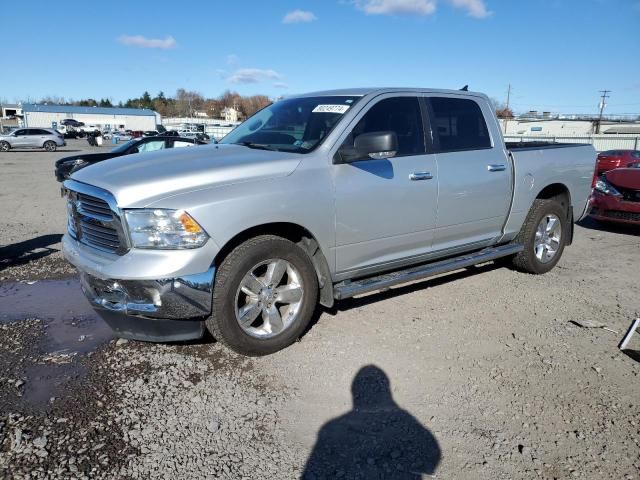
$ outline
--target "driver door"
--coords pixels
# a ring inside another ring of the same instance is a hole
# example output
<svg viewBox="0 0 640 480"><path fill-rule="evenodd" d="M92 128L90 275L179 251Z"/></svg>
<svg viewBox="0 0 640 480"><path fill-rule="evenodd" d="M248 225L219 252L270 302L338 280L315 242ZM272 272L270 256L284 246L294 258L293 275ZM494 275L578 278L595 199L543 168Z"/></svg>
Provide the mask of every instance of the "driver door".
<svg viewBox="0 0 640 480"><path fill-rule="evenodd" d="M382 96L356 118L348 128L338 154L351 148L356 137L360 134L381 131L394 131L398 139L398 150L394 157L383 159L361 158L342 164L332 165L335 182L336 210L336 270L338 274L363 274L392 267L405 260L427 254L431 251L437 208L437 169L435 156L425 134L423 109L420 100L414 95L391 94Z"/></svg>
<svg viewBox="0 0 640 480"><path fill-rule="evenodd" d="M11 143L13 148L18 147L24 147L27 145L29 138L27 129L20 129L15 131L14 138Z"/></svg>

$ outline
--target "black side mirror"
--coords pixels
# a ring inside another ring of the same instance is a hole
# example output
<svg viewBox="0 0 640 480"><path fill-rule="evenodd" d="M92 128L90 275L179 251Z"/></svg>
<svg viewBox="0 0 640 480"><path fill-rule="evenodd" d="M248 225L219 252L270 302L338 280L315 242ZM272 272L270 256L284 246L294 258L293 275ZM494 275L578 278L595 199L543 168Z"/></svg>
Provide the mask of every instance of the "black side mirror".
<svg viewBox="0 0 640 480"><path fill-rule="evenodd" d="M334 159L334 163L349 163L355 161L366 159L366 157L373 159L385 159L394 157L396 155L398 148L397 136L395 132L391 131L368 132L360 135L355 138L352 148L343 146L337 153Z"/></svg>
<svg viewBox="0 0 640 480"><path fill-rule="evenodd" d="M383 131L381 132L375 132L365 133L357 136L354 142L354 149L362 156L368 156L373 159L381 159L390 158L396 155L398 147L397 142L397 136L395 132L389 131Z"/></svg>
<svg viewBox="0 0 640 480"><path fill-rule="evenodd" d="M372 159L385 159L394 157L398 149L396 132L390 131L380 131L378 132L370 132L357 136L353 142L353 146L347 145L348 139L336 153L333 160L333 164L349 163L365 159L368 157Z"/></svg>

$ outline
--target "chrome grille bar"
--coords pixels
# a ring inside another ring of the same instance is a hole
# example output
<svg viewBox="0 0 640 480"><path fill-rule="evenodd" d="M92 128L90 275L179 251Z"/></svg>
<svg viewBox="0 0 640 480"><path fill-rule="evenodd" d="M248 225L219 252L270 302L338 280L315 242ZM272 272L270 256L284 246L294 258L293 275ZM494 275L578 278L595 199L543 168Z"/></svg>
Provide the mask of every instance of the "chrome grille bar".
<svg viewBox="0 0 640 480"><path fill-rule="evenodd" d="M101 251L122 255L127 252L129 248L126 236L122 225L120 213L113 196L105 190L72 180L68 180L63 183L67 198L68 222L68 232L71 237L83 244Z"/></svg>

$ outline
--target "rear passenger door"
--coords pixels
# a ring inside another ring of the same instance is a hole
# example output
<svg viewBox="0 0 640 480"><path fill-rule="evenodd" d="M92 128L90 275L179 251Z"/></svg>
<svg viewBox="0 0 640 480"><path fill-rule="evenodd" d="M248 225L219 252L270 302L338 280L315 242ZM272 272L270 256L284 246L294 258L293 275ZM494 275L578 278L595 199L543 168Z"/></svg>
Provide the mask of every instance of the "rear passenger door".
<svg viewBox="0 0 640 480"><path fill-rule="evenodd" d="M506 155L496 123L485 121L492 114L488 102L468 96L432 96L426 98L431 121L434 146L437 156L439 192L437 217L434 235L434 250L456 249L461 250L478 248L492 244L500 235L510 207L512 191L512 167Z"/></svg>
<svg viewBox="0 0 640 480"><path fill-rule="evenodd" d="M423 126L424 121L421 103L415 94L405 95L394 94L383 96L375 100L359 114L345 130L339 144L338 155L353 148L355 138L364 133L391 131L396 133L398 140L398 149L395 156L383 159L373 159L367 156L353 159L348 163L332 165L335 187L336 209L336 269L339 274L362 274L391 267L396 263L420 256L430 252L437 205L437 188L435 156L430 151Z"/></svg>

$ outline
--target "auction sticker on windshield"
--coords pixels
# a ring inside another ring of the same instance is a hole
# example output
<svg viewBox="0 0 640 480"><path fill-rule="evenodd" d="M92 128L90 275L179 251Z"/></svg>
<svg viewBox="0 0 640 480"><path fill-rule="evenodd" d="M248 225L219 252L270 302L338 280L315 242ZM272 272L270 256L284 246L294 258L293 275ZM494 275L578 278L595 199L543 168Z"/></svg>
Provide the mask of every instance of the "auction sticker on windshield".
<svg viewBox="0 0 640 480"><path fill-rule="evenodd" d="M322 104L315 107L312 111L314 113L332 113L343 114L349 109L350 105L338 105Z"/></svg>

